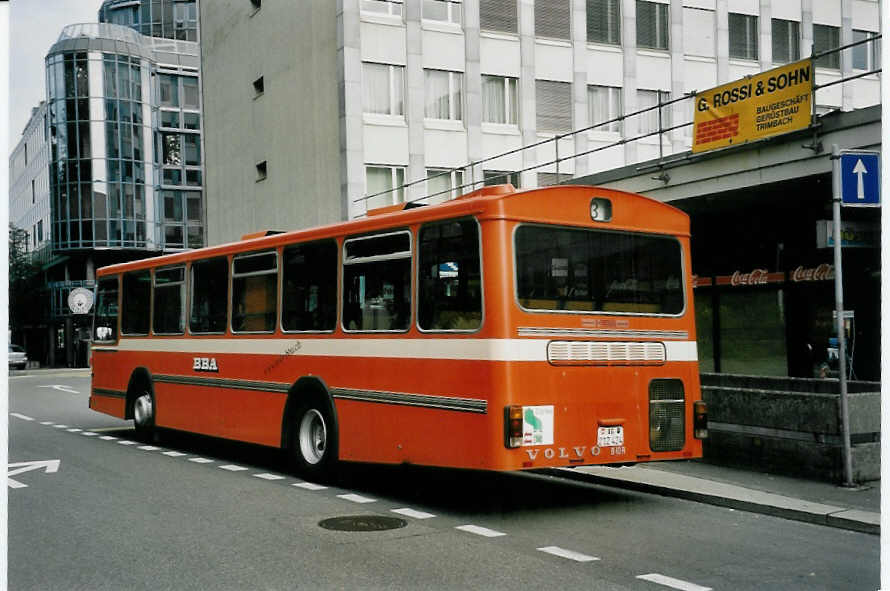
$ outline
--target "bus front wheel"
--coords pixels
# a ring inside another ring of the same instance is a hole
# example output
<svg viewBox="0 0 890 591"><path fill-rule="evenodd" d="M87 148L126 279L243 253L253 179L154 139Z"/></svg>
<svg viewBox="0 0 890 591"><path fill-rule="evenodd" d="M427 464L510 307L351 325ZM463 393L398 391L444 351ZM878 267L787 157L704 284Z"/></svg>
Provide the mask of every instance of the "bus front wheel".
<svg viewBox="0 0 890 591"><path fill-rule="evenodd" d="M296 414L293 434L291 441L291 452L298 471L305 476L320 479L329 478L332 474L333 468L336 461L336 429L330 412L325 406L314 401L309 401L300 405Z"/></svg>
<svg viewBox="0 0 890 591"><path fill-rule="evenodd" d="M153 397L150 391L141 391L134 401L133 406L134 427L138 438L149 442L153 440L154 436L154 428L155 418Z"/></svg>

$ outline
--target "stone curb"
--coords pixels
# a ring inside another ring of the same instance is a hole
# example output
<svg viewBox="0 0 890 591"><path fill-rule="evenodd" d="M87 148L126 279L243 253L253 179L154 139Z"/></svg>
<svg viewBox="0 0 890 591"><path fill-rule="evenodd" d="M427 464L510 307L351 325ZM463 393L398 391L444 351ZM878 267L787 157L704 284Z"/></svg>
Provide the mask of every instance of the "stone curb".
<svg viewBox="0 0 890 591"><path fill-rule="evenodd" d="M810 502L720 483L720 488L733 487L740 493L734 497L716 494L690 488L675 487L622 477L612 477L566 468L541 469L540 472L561 478L683 499L750 512L774 516L782 518L876 535L880 535L880 515L876 513ZM774 502L760 502L753 500L746 500L743 496L772 498Z"/></svg>

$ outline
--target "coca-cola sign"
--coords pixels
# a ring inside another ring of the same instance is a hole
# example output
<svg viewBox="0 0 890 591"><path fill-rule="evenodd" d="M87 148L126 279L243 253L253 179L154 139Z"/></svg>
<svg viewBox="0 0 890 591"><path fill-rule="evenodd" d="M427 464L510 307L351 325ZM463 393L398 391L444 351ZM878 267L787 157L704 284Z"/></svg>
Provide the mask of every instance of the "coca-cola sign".
<svg viewBox="0 0 890 591"><path fill-rule="evenodd" d="M733 286L762 285L768 283L768 270L764 269L755 269L750 272L744 274L736 270L731 276L730 283Z"/></svg>
<svg viewBox="0 0 890 591"><path fill-rule="evenodd" d="M792 271L790 277L792 281L796 282L829 280L834 279L834 266L824 263L812 268L806 268L799 266Z"/></svg>

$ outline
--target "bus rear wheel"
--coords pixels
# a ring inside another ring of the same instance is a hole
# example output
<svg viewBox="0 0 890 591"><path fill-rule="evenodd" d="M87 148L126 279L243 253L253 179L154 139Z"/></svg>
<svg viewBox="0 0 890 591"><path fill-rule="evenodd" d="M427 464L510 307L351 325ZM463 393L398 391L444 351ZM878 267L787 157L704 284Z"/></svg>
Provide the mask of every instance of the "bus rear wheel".
<svg viewBox="0 0 890 591"><path fill-rule="evenodd" d="M314 401L309 401L300 405L295 415L295 423L293 427L290 450L297 471L304 476L321 480L328 479L332 476L336 460L336 446L337 442L336 429L330 412L325 406Z"/></svg>

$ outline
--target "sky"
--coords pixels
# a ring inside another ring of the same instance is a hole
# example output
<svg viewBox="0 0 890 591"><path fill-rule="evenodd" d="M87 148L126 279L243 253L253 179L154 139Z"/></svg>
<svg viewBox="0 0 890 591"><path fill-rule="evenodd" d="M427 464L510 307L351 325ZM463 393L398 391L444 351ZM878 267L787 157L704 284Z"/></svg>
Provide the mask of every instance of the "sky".
<svg viewBox="0 0 890 591"><path fill-rule="evenodd" d="M31 110L46 98L44 58L49 49L55 42L65 25L98 21L98 10L103 0L11 0L9 14L10 43L9 58L10 73L9 84L9 153L15 148L28 121Z"/></svg>

